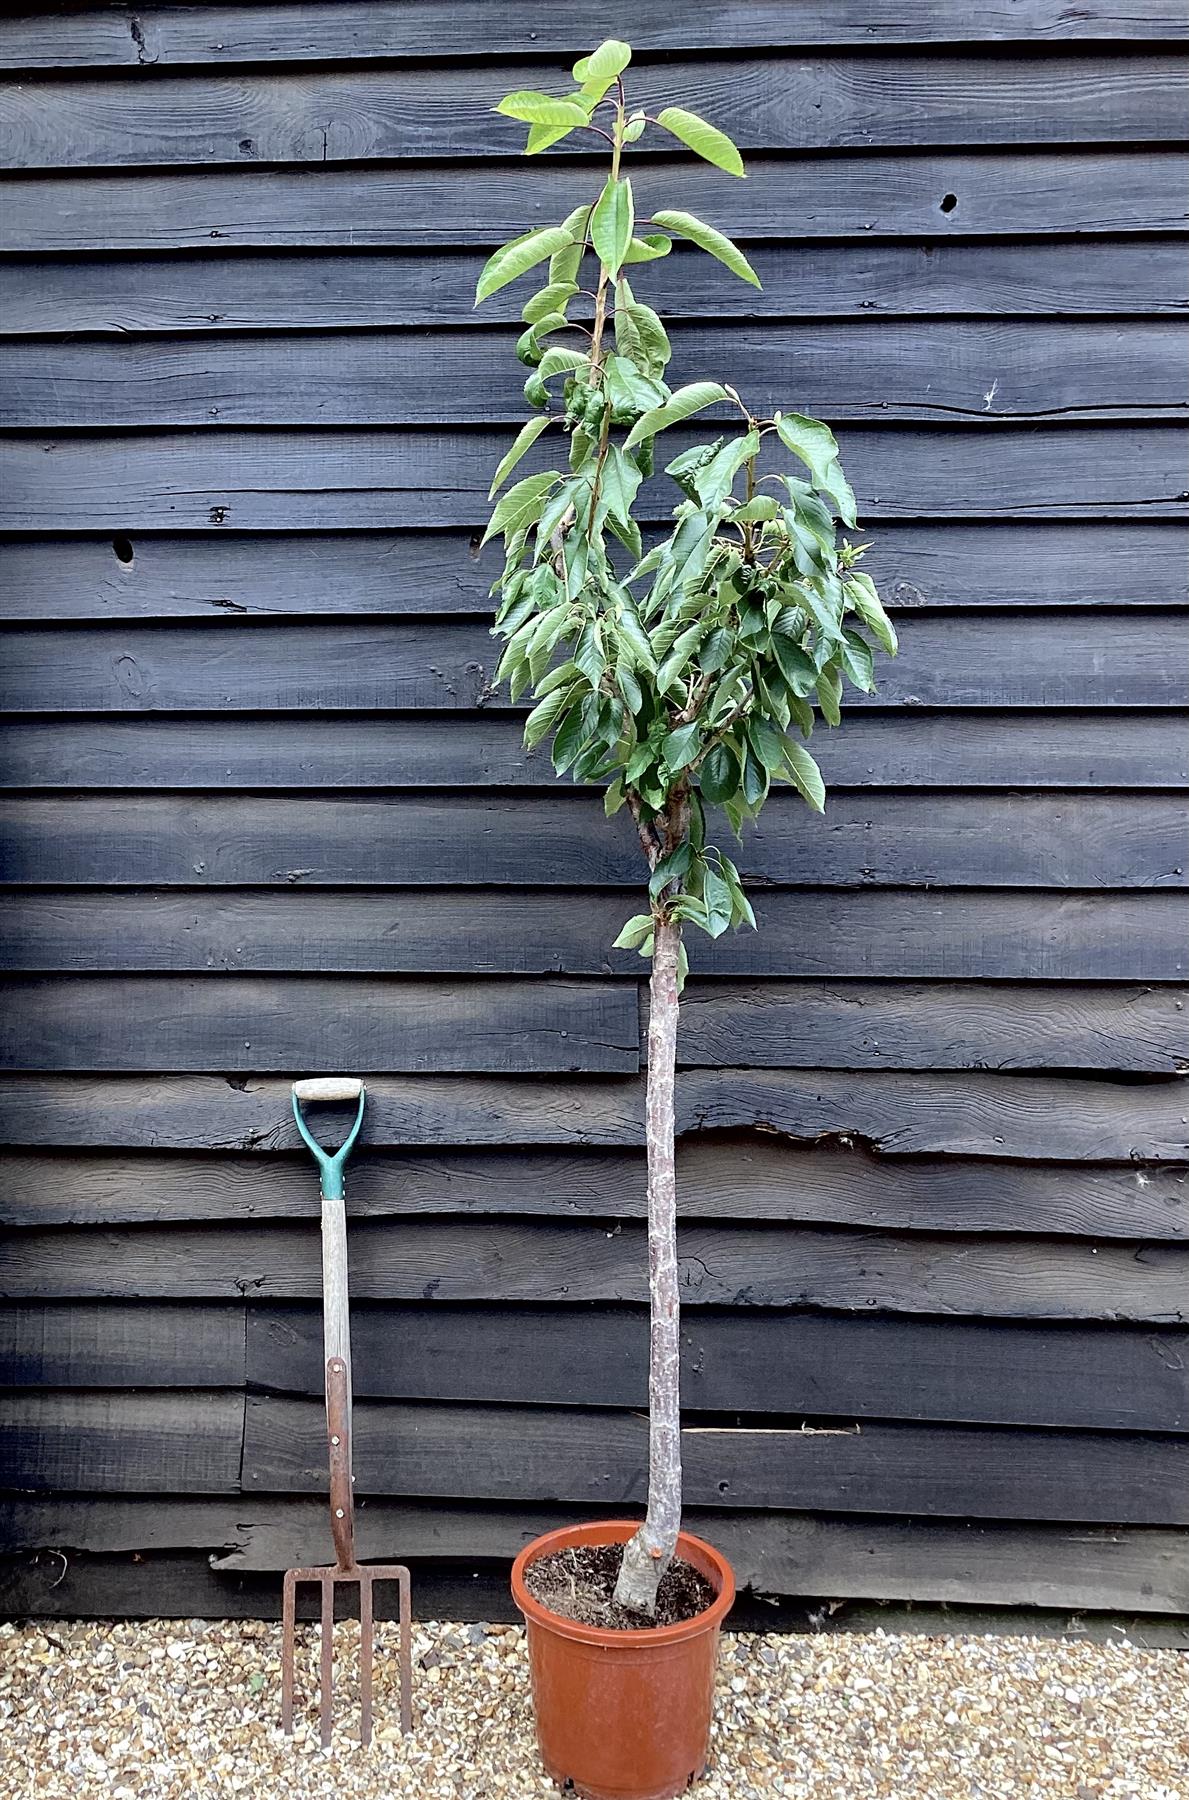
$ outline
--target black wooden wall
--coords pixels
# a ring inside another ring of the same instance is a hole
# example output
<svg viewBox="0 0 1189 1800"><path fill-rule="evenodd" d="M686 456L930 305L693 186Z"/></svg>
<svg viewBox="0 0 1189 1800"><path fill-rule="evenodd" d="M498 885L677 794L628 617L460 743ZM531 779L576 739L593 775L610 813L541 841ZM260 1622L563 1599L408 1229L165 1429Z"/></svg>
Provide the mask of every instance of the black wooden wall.
<svg viewBox="0 0 1189 1800"><path fill-rule="evenodd" d="M520 412L515 289L473 316L473 276L494 241L567 211L593 177L568 154L525 165L491 103L513 85L547 85L592 36L588 6L383 2L45 9L3 21L3 412L3 1133L15 1149L3 1180L4 1596L13 1608L185 1611L265 1607L282 1567L323 1554L316 1185L287 1119L291 1075L347 1069L370 1078L369 1140L350 1181L363 1550L487 1568L549 1518L637 1505L644 1475L640 961L608 949L639 879L629 835L519 749L520 720L492 690L485 594L495 563L474 549L489 473ZM836 422L904 651L822 754L833 795L824 822L777 800L745 850L763 929L696 954L682 1038L682 1232L690 1515L737 1557L741 1578L776 1595L1189 1612L1189 1258L1186 1251L1185 785L1186 305L1183 8L1179 0L822 0L815 5L604 5L599 26L635 40L638 90L684 99L735 133L752 172L736 184L682 156L642 158L638 184L734 229L762 272L762 295L679 253L639 281L675 317L676 374L722 372L763 404L795 402Z"/></svg>

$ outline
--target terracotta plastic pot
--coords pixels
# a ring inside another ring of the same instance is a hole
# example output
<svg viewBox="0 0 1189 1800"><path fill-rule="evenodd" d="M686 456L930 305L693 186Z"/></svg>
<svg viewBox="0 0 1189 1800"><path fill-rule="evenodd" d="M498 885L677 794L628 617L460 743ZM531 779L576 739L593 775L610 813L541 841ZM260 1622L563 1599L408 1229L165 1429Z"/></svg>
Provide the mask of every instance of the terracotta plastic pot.
<svg viewBox="0 0 1189 1800"><path fill-rule="evenodd" d="M525 1569L539 1558L567 1548L626 1543L638 1527L635 1522L618 1520L554 1530L530 1543L516 1559L511 1577L513 1598L526 1620L537 1737L541 1756L549 1776L590 1800L672 1800L703 1772L707 1757L719 1628L734 1600L735 1584L730 1564L709 1543L682 1533L677 1552L705 1576L717 1592L713 1604L696 1618L671 1626L619 1631L590 1626L552 1613L531 1596L524 1583Z"/></svg>

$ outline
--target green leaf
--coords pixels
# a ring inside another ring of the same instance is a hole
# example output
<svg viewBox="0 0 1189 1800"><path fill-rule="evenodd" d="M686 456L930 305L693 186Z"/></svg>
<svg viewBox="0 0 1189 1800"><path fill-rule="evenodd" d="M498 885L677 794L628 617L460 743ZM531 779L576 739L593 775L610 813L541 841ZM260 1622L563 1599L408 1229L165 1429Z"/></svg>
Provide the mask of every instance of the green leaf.
<svg viewBox="0 0 1189 1800"><path fill-rule="evenodd" d="M731 522L737 524L769 521L778 517L780 508L776 499L772 495L760 494L738 508L730 516Z"/></svg>
<svg viewBox="0 0 1189 1800"><path fill-rule="evenodd" d="M825 668L818 674L817 689L818 702L823 716L831 726L838 726L841 718L841 680L833 668Z"/></svg>
<svg viewBox="0 0 1189 1800"><path fill-rule="evenodd" d="M581 86L585 94L599 100L628 65L632 56L631 47L626 43L612 38L603 41L595 50L575 63L572 70L573 79Z"/></svg>
<svg viewBox="0 0 1189 1800"><path fill-rule="evenodd" d="M574 127L567 124L557 125L535 124L530 126L525 147L525 154L530 156L541 154L568 136Z"/></svg>
<svg viewBox="0 0 1189 1800"><path fill-rule="evenodd" d="M570 691L560 687L537 704L527 717L524 730L524 745L530 748L537 744L550 730L570 701Z"/></svg>
<svg viewBox="0 0 1189 1800"><path fill-rule="evenodd" d="M826 469L823 477L818 484L822 492L832 503L836 512L845 524L853 528L856 524L856 498L842 471L840 464L835 460Z"/></svg>
<svg viewBox="0 0 1189 1800"><path fill-rule="evenodd" d="M513 531L533 522L539 515L547 492L560 477L556 471L548 471L525 478L508 491L498 503L492 515L482 540L483 545L501 531Z"/></svg>
<svg viewBox="0 0 1189 1800"><path fill-rule="evenodd" d="M556 773L563 774L577 758L590 733L583 717L582 707L574 705L560 725L553 742L551 760Z"/></svg>
<svg viewBox="0 0 1189 1800"><path fill-rule="evenodd" d="M568 129L588 123L587 110L572 100L556 98L535 90L518 90L504 97L494 109L498 113L513 119L533 125L562 126Z"/></svg>
<svg viewBox="0 0 1189 1800"><path fill-rule="evenodd" d="M648 362L650 375L660 374L672 356L671 344L664 326L658 314L650 306L633 300L628 307L628 314L643 346Z"/></svg>
<svg viewBox="0 0 1189 1800"><path fill-rule="evenodd" d="M643 263L668 255L672 247L671 239L658 233L650 233L640 237L632 237L623 259L624 264Z"/></svg>
<svg viewBox="0 0 1189 1800"><path fill-rule="evenodd" d="M527 422L521 429L510 448L498 465L489 490L488 499L492 499L509 474L536 440L552 421L547 417L537 417Z"/></svg>
<svg viewBox="0 0 1189 1800"><path fill-rule="evenodd" d="M796 413L776 414L777 432L784 446L808 465L816 485L822 486L832 464L836 464L838 445L830 428L818 420Z"/></svg>
<svg viewBox="0 0 1189 1800"><path fill-rule="evenodd" d="M724 742L715 745L708 753L701 767L699 781L703 797L712 803L719 804L732 798L738 790L740 783L740 770L738 760L729 745Z"/></svg>
<svg viewBox="0 0 1189 1800"><path fill-rule="evenodd" d="M631 525L631 509L642 479L638 469L616 444L608 447L602 474L600 497L615 519L626 525Z"/></svg>
<svg viewBox="0 0 1189 1800"><path fill-rule="evenodd" d="M818 812L824 812L826 793L824 782L816 761L805 747L794 740L786 740L784 746L785 763L791 780L806 801Z"/></svg>
<svg viewBox="0 0 1189 1800"><path fill-rule="evenodd" d="M625 801L624 789L622 779L617 778L610 783L604 795L604 808L605 816L612 817L621 809Z"/></svg>
<svg viewBox="0 0 1189 1800"><path fill-rule="evenodd" d="M745 170L738 149L728 136L696 114L677 107L667 107L657 115L657 123L676 137L698 155L715 166L737 177L745 177Z"/></svg>
<svg viewBox="0 0 1189 1800"><path fill-rule="evenodd" d="M707 864L704 874L702 896L707 912L706 929L711 938L718 938L730 927L734 910L730 888L720 874Z"/></svg>
<svg viewBox="0 0 1189 1800"><path fill-rule="evenodd" d="M706 674L715 673L724 668L731 655L734 640L732 632L724 627L718 627L710 632L700 649L698 660L700 669Z"/></svg>
<svg viewBox="0 0 1189 1800"><path fill-rule="evenodd" d="M871 649L859 634L849 629L844 629L840 653L843 669L854 686L864 692L871 692L874 687L874 669Z"/></svg>
<svg viewBox="0 0 1189 1800"><path fill-rule="evenodd" d="M745 753L743 765L743 793L748 806L755 808L763 801L768 791L769 783L768 771L750 749Z"/></svg>
<svg viewBox="0 0 1189 1800"><path fill-rule="evenodd" d="M898 647L898 641L894 626L883 608L872 580L864 571L851 571L844 590L854 609L872 634L888 654L896 655Z"/></svg>
<svg viewBox="0 0 1189 1800"><path fill-rule="evenodd" d="M614 941L613 947L631 950L639 949L648 937L653 933L654 921L651 914L638 914L628 920Z"/></svg>
<svg viewBox="0 0 1189 1800"><path fill-rule="evenodd" d="M782 736L766 719L756 716L748 720L746 729L749 742L754 753L767 771L773 773L780 769L785 759L786 745Z"/></svg>
<svg viewBox="0 0 1189 1800"><path fill-rule="evenodd" d="M808 696L813 690L816 682L817 672L812 661L794 640L780 632L773 632L771 638L771 648L784 679L798 697Z"/></svg>
<svg viewBox="0 0 1189 1800"><path fill-rule="evenodd" d="M624 444L625 450L645 439L726 398L726 390L718 382L704 381L689 384L676 390L664 404L645 413L632 428Z"/></svg>
<svg viewBox="0 0 1189 1800"><path fill-rule="evenodd" d="M618 272L631 240L634 220L634 210L630 180L626 178L618 180L609 177L591 217L591 237L594 248L604 266L613 278Z"/></svg>
<svg viewBox="0 0 1189 1800"><path fill-rule="evenodd" d="M698 721L692 721L669 733L664 740L663 753L666 766L673 773L677 773L694 761L700 748L701 730Z"/></svg>
<svg viewBox="0 0 1189 1800"><path fill-rule="evenodd" d="M475 306L531 268L573 244L572 234L565 226L541 228L497 249L487 261L477 283Z"/></svg>
<svg viewBox="0 0 1189 1800"><path fill-rule="evenodd" d="M683 877L689 870L693 854L692 845L686 840L657 862L650 876L649 887L650 893L655 897L671 881Z"/></svg>
<svg viewBox="0 0 1189 1800"><path fill-rule="evenodd" d="M563 312L568 301L579 291L576 283L572 282L551 283L532 296L522 309L521 317L526 324L536 324L556 312Z"/></svg>
<svg viewBox="0 0 1189 1800"><path fill-rule="evenodd" d="M653 214L653 223L692 242L728 267L732 272L758 289L762 286L754 270L738 247L726 236L694 216L681 211L669 211Z"/></svg>

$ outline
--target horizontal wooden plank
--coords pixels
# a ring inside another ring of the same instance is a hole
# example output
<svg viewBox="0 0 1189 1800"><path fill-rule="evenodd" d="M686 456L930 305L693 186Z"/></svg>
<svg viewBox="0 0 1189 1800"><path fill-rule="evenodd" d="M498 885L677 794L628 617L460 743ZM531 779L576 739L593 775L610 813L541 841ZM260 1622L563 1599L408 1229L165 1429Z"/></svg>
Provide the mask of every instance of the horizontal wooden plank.
<svg viewBox="0 0 1189 1800"><path fill-rule="evenodd" d="M291 716L128 716L8 719L0 724L0 789L292 789L423 789L441 784L444 768L461 788L556 788L556 777L546 756L523 749L521 720L485 710L473 715ZM901 712L867 711L850 714L844 731L819 734L813 749L829 788L1002 788L1002 743L1011 738L1011 781L1022 788L1171 789L1189 785L1189 736L1184 715L1172 714Z"/></svg>
<svg viewBox="0 0 1189 1800"><path fill-rule="evenodd" d="M228 428L213 432L0 439L0 528L20 531L190 529L266 530L472 526L487 518L489 477L507 436L491 431L240 431ZM1184 431L1168 425L1030 427L994 423L982 428L849 428L842 447L867 528L886 517L1184 517ZM644 487L641 518L664 518L672 509L672 484L659 479ZM694 436L674 431L674 454ZM545 452L534 448L525 464L543 463Z"/></svg>
<svg viewBox="0 0 1189 1800"><path fill-rule="evenodd" d="M308 988L300 999L328 1003L301 1018L288 1012L298 994L253 983L237 992L222 982L187 987L184 1014L173 1011L184 995L176 985L133 978L104 994L95 987L86 1019L68 1021L60 1006L71 1004L64 989L24 984L10 993L15 1005L0 1059L13 1058L19 1066L106 1067L229 1066L246 1057L253 1067L343 1066L424 1071L548 1073L628 1073L640 1064L636 990L625 984L552 981L545 983L468 981L448 984L358 982L333 994Z"/></svg>
<svg viewBox="0 0 1189 1800"><path fill-rule="evenodd" d="M1189 1524L1189 1441L1169 1437L864 1423L861 1428L819 1431L689 1427L682 1431L683 1484L690 1504L995 1518L1173 1525ZM358 1492L501 1499L531 1498L633 1506L640 1504L646 1483L647 1420L639 1414L587 1414L568 1410L416 1406L364 1400L354 1413L354 1455ZM248 1396L242 1482L247 1492L319 1492L324 1484L325 1420L323 1408L310 1400Z"/></svg>
<svg viewBox="0 0 1189 1800"><path fill-rule="evenodd" d="M434 974L612 973L642 979L634 953L614 951L615 907L605 896L590 914L576 895L484 897L481 904L457 894L403 897L282 893L218 894L38 890L35 894L0 896L0 966L8 971L323 974L329 971ZM683 1002L680 1053L683 1063L707 1066L1102 1070L1154 1074L1183 1073L1189 1058L1183 987L1087 988L933 983L925 987L890 982L827 989L788 978L784 959L806 914L793 896L765 896L760 933L716 947L694 945L697 973L722 973L744 961L777 979L756 986L690 986ZM410 1050L430 1054L438 1040L421 1023L437 989L385 981L385 1004L404 1011L411 1033ZM483 952L469 948L477 916L487 927ZM299 992L335 1004L326 983ZM448 985L442 1005L453 1018L457 998ZM242 990L231 988L224 997L235 1008ZM587 935L575 931L573 914L581 914ZM876 971L896 961L893 947Z"/></svg>
<svg viewBox="0 0 1189 1800"><path fill-rule="evenodd" d="M116 795L0 800L0 880L10 883L186 886L444 886L631 887L647 870L627 812L606 821L601 796L566 784L546 793L302 797ZM832 796L824 815L809 813L795 790L776 792L735 856L746 882L821 886L1183 888L1189 863L1189 815L1177 797L1094 794L1031 795L845 792ZM116 939L101 966L130 966ZM378 966L395 966L386 950ZM99 914L95 930L111 933Z"/></svg>
<svg viewBox="0 0 1189 1800"><path fill-rule="evenodd" d="M1064 240L821 243L808 258L797 246L761 243L748 251L763 287L725 285L716 265L694 250L677 250L647 270L647 298L667 319L985 315L1184 314L1188 306L1182 243L1174 238L1147 240L1141 257L1128 239L1099 237L1091 244L1075 238ZM226 259L206 253L61 261L9 260L0 263L0 316L5 334L187 332L475 325L472 296L485 257L474 251L441 249L410 256L401 252L240 254ZM524 294L511 285L485 301L483 319L518 321Z"/></svg>
<svg viewBox="0 0 1189 1800"><path fill-rule="evenodd" d="M824 1018L849 1020L848 1066L1021 1069L1042 1067L1180 1074L1189 1062L1189 1026L1184 1015L1189 994L1178 988L1008 986L875 984L835 986L825 994L794 981L745 985L693 981L683 990L678 1056L682 1065L780 1067L822 1062L812 1051L813 1041L829 1040Z"/></svg>
<svg viewBox="0 0 1189 1800"><path fill-rule="evenodd" d="M389 989L394 975L642 975L640 965L611 947L639 892L500 894L411 889L405 894L238 894L210 897L150 894L135 918L145 966L186 963L185 954L152 947L173 927L202 946L197 981L159 969L154 976L33 976L4 983L7 997L50 1057L57 1032L81 1047L84 1037L68 1009L110 1002L133 1010L141 1027L188 1060L119 1066L265 1069L321 1061L316 1039L283 1020L285 1008L299 1003L336 1012L350 1000L359 1008L359 1023L342 1025L344 1060L380 1070L403 1067L406 1053L376 1019L375 982L357 978L360 969L382 974ZM1173 895L1065 895L881 889L870 894L790 889L757 895L758 930L692 946L698 976L1071 981L1177 982L1186 975L1184 902ZM875 1047L860 1053L868 1016L847 1019L844 1005L824 1007L821 1017L846 1064L875 1060ZM191 1007L195 1030L215 1036L183 1053L180 1032L164 1016L173 1002ZM126 1056L135 1033L120 1033L118 1019L93 1022L90 1042ZM47 929L41 940L30 923L31 942L45 942L68 921L90 916L83 895L55 913L49 895ZM925 1047L954 1040L950 1026L919 1051L921 1061L952 1062L955 1053ZM1014 1066L1013 1053L990 1049L980 1057L974 1044L970 1059ZM443 1042L440 1030L409 1047L424 1055ZM49 963L50 956L11 950L13 962ZM8 912L13 928L29 914L23 901ZM1019 1045L1019 1062L1035 1055L1035 1036ZM433 1001L412 996L412 1017ZM1125 1031L1118 1063L1130 1061ZM817 1063L826 1052L824 1041L807 1060ZM65 948L57 960L78 960Z"/></svg>
<svg viewBox="0 0 1189 1800"><path fill-rule="evenodd" d="M683 1132L767 1129L797 1140L833 1136L864 1139L889 1154L950 1154L1074 1159L1084 1154L1086 1132L1112 1118L1112 1136L1094 1138L1095 1153L1146 1160L1179 1156L1175 1088L987 1076L917 1078L889 1073L844 1079L824 1073L735 1071L730 1082L692 1068L678 1083L678 1129ZM29 1147L195 1149L267 1151L296 1148L287 1084L273 1079L9 1076L0 1081L0 1115L8 1142ZM416 1077L397 1082L382 1076L370 1078L367 1141L373 1145L565 1144L623 1146L643 1144L643 1095L640 1082L558 1083Z"/></svg>
<svg viewBox="0 0 1189 1800"><path fill-rule="evenodd" d="M514 331L315 333L103 340L0 340L0 426L42 430L130 427L445 425L457 417L518 424L524 415L523 368L514 355ZM773 322L674 327L671 379L675 386L709 368L729 367L734 382L761 417L789 403L838 422L1152 418L1183 417L1189 410L1189 372L1180 368L1181 325L1174 321L863 321ZM731 417L726 401L711 416Z"/></svg>
<svg viewBox="0 0 1189 1800"><path fill-rule="evenodd" d="M494 246L534 221L561 218L591 195L590 171L564 161L527 170L518 164L477 164L463 181L449 164L384 168L253 169L6 177L0 183L5 248L21 252L253 247ZM775 240L850 236L951 237L1178 231L1186 224L1185 180L1189 159L1174 150L1102 150L841 155L803 160L790 184L786 158L752 156L746 184L729 196L732 233L742 239ZM694 165L640 156L631 166L639 213L674 206L713 220L723 217L722 176Z"/></svg>
<svg viewBox="0 0 1189 1800"><path fill-rule="evenodd" d="M343 161L506 157L521 149L525 133L493 110L509 89L565 89L572 79L564 66L500 62L468 66L238 73L231 79L193 74L145 82L139 75L0 84L3 167L18 170L266 163L323 165ZM1132 47L1092 55L957 51L944 55L841 49L826 59L789 58L774 47L761 57L733 58L724 65L668 59L660 66L637 65L628 80L630 103L655 113L667 104L694 105L749 152L896 149L943 145L983 146L1180 141L1183 57ZM672 141L657 131L648 142L649 153L665 152ZM592 139L577 137L559 153L591 151Z"/></svg>
<svg viewBox="0 0 1189 1800"><path fill-rule="evenodd" d="M1189 1430L1189 1337L1183 1332L837 1316L782 1312L740 1314L701 1309L685 1314L682 1329L682 1404L701 1411L822 1415L1175 1432ZM374 1398L641 1407L646 1405L648 1320L644 1309L599 1309L583 1313L580 1331L565 1308L364 1307L352 1317L356 1394ZM324 1379L321 1314L315 1307L248 1307L247 1370L249 1385L272 1392L320 1395Z"/></svg>
<svg viewBox="0 0 1189 1800"><path fill-rule="evenodd" d="M99 1388L235 1387L244 1385L246 1322L242 1307L191 1305L109 1305L72 1301L66 1304L0 1307L0 1381L13 1386Z"/></svg>
<svg viewBox="0 0 1189 1800"><path fill-rule="evenodd" d="M590 16L567 0L538 0L529 24L480 0L461 0L445 10L433 0L338 0L331 15L301 4L271 3L181 5L139 7L135 19L110 9L87 8L19 15L8 20L0 54L0 66L28 69L223 65L378 58L389 64L417 58L580 53L590 48ZM822 0L810 12L771 0L724 4L719 0L690 0L678 11L659 12L613 0L600 12L601 28L632 39L638 56L669 50L748 50L757 43L790 48L819 44L898 44L1013 41L1035 43L1184 38L1185 16L1174 0L1088 0L1074 9L1057 0L990 0L976 12L952 0Z"/></svg>
<svg viewBox="0 0 1189 1800"><path fill-rule="evenodd" d="M1183 1244L1090 1244L1073 1240L896 1234L805 1227L688 1223L680 1232L680 1283L685 1304L725 1306L807 1306L827 1310L1063 1320L1084 1319L1176 1324L1189 1323L1189 1254ZM351 1232L351 1280L354 1299L530 1302L643 1301L647 1290L646 1234L633 1222L609 1232L603 1222L416 1220L356 1221ZM312 1222L249 1226L76 1228L12 1233L0 1273L0 1294L18 1300L73 1298L316 1299L322 1294L318 1231Z"/></svg>
<svg viewBox="0 0 1189 1800"><path fill-rule="evenodd" d="M1030 1161L968 1160L988 1147L977 1139L959 1162L949 1155L888 1161L855 1148L797 1149L770 1138L715 1138L679 1147L679 1213L686 1219L846 1224L894 1230L1002 1232L1177 1241L1189 1238L1189 1179L1182 1167L1037 1162L1042 1145L1033 1137ZM10 1154L0 1218L12 1227L317 1219L318 1187L305 1153L281 1158L246 1154L180 1155ZM350 1211L355 1219L434 1215L638 1219L646 1216L644 1163L641 1154L457 1151L428 1156L370 1148L351 1168ZM1082 1142L1082 1156L1121 1155L1120 1141L1143 1122L1140 1106L1127 1134L1121 1118L1103 1115L1103 1142ZM1166 1124L1162 1135L1154 1106L1157 1141L1134 1144L1133 1157L1169 1155ZM1069 1132L1060 1147L1075 1157L1079 1149ZM863 1118L862 1077L852 1116ZM867 1108L874 1113L882 1097L877 1086Z"/></svg>
<svg viewBox="0 0 1189 1800"><path fill-rule="evenodd" d="M687 1528L714 1541L731 1559L739 1589L777 1595L883 1598L1010 1605L1144 1608L1149 1613L1183 1613L1189 1593L1189 1540L1184 1532L1140 1527L1106 1528L889 1519L694 1508L686 1511ZM7 1555L79 1550L101 1557L197 1548L206 1552L227 1586L234 1572L276 1574L288 1567L313 1565L326 1557L325 1507L319 1501L297 1497L256 1497L251 1507L221 1498L12 1496L0 1511L0 1552ZM531 1538L584 1516L567 1506L431 1504L372 1499L356 1507L356 1538L364 1561L463 1557L508 1560Z"/></svg>
<svg viewBox="0 0 1189 1800"><path fill-rule="evenodd" d="M954 1155L1068 1160L1185 1161L1179 1085L998 1075L957 1075L767 1070L710 1071L687 1068L676 1086L679 1133L761 1130L797 1140L862 1140L890 1155ZM105 1070L101 1078L9 1074L0 1079L0 1122L6 1142L31 1148L273 1151L298 1148L287 1082L266 1077L126 1077ZM644 1097L642 1080L574 1081L410 1076L398 1081L381 1075L368 1078L367 1144L423 1148L527 1145L640 1146L644 1143ZM1151 1170L1128 1170L1128 1181L1141 1189Z"/></svg>
<svg viewBox="0 0 1189 1800"><path fill-rule="evenodd" d="M169 1393L45 1391L6 1395L0 1425L0 1461L12 1486L36 1492L104 1491L206 1493L238 1493L244 1397L239 1393L185 1392Z"/></svg>
<svg viewBox="0 0 1189 1800"><path fill-rule="evenodd" d="M506 696L490 691L497 654L485 622L403 620L381 623L275 623L236 618L223 629L205 624L21 627L7 632L0 676L0 709L12 712L214 712L406 709L450 712L507 705ZM1189 683L1183 665L1184 624L1175 613L1095 613L1092 625L1073 612L1036 613L1008 618L969 610L946 618L927 612L902 617L900 655L879 661L879 691L872 699L847 689L846 706L1028 707L1185 706ZM1016 771L1001 760L1000 779L1015 781Z"/></svg>
<svg viewBox="0 0 1189 1800"><path fill-rule="evenodd" d="M493 568L466 538L441 533L277 535L135 536L120 532L114 537L0 541L0 617L14 621L216 618L241 613L276 619L304 616L454 614L488 615ZM1189 533L1178 523L913 523L885 519L865 561L887 602L899 613L909 607L1112 607L1185 605Z"/></svg>
<svg viewBox="0 0 1189 1800"><path fill-rule="evenodd" d="M0 1605L8 1617L75 1619L280 1619L281 1587L275 1576L214 1570L203 1552L97 1557L84 1552L69 1559L65 1572L58 1554L5 1558L0 1564ZM885 1601L840 1602L832 1610L798 1586L796 1599L740 1591L731 1615L731 1630L855 1633L886 1632L908 1636L1005 1635L1103 1643L1124 1641L1142 1649L1189 1649L1189 1631L1180 1620L1151 1611L1099 1612L1039 1609L1033 1605L994 1606ZM421 1560L415 1564L416 1603L426 1617L450 1620L519 1623L509 1589L507 1562L450 1560ZM298 1619L316 1622L317 1596L312 1589L299 1592ZM376 1617L388 1619L396 1602L382 1586L377 1592ZM336 1617L346 1617L345 1597L336 1607ZM1051 1591L1040 1575L1041 1590Z"/></svg>

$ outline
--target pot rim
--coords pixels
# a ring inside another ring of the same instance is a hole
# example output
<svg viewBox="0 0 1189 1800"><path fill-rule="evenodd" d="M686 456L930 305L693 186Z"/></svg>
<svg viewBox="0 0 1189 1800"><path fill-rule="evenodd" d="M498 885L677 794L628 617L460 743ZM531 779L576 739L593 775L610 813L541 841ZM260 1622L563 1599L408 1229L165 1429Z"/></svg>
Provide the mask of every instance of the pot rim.
<svg viewBox="0 0 1189 1800"><path fill-rule="evenodd" d="M736 1590L733 1569L724 1555L706 1541L682 1530L678 1538L677 1552L696 1565L709 1564L699 1570L719 1588L712 1605L690 1619L667 1626L616 1629L594 1626L552 1612L529 1593L523 1577L529 1565L553 1551L573 1546L626 1543L639 1527L639 1521L615 1519L561 1527L533 1539L517 1555L510 1575L514 1603L529 1622L576 1641L605 1648L638 1649L649 1644L661 1647L679 1643L718 1628L733 1604Z"/></svg>

